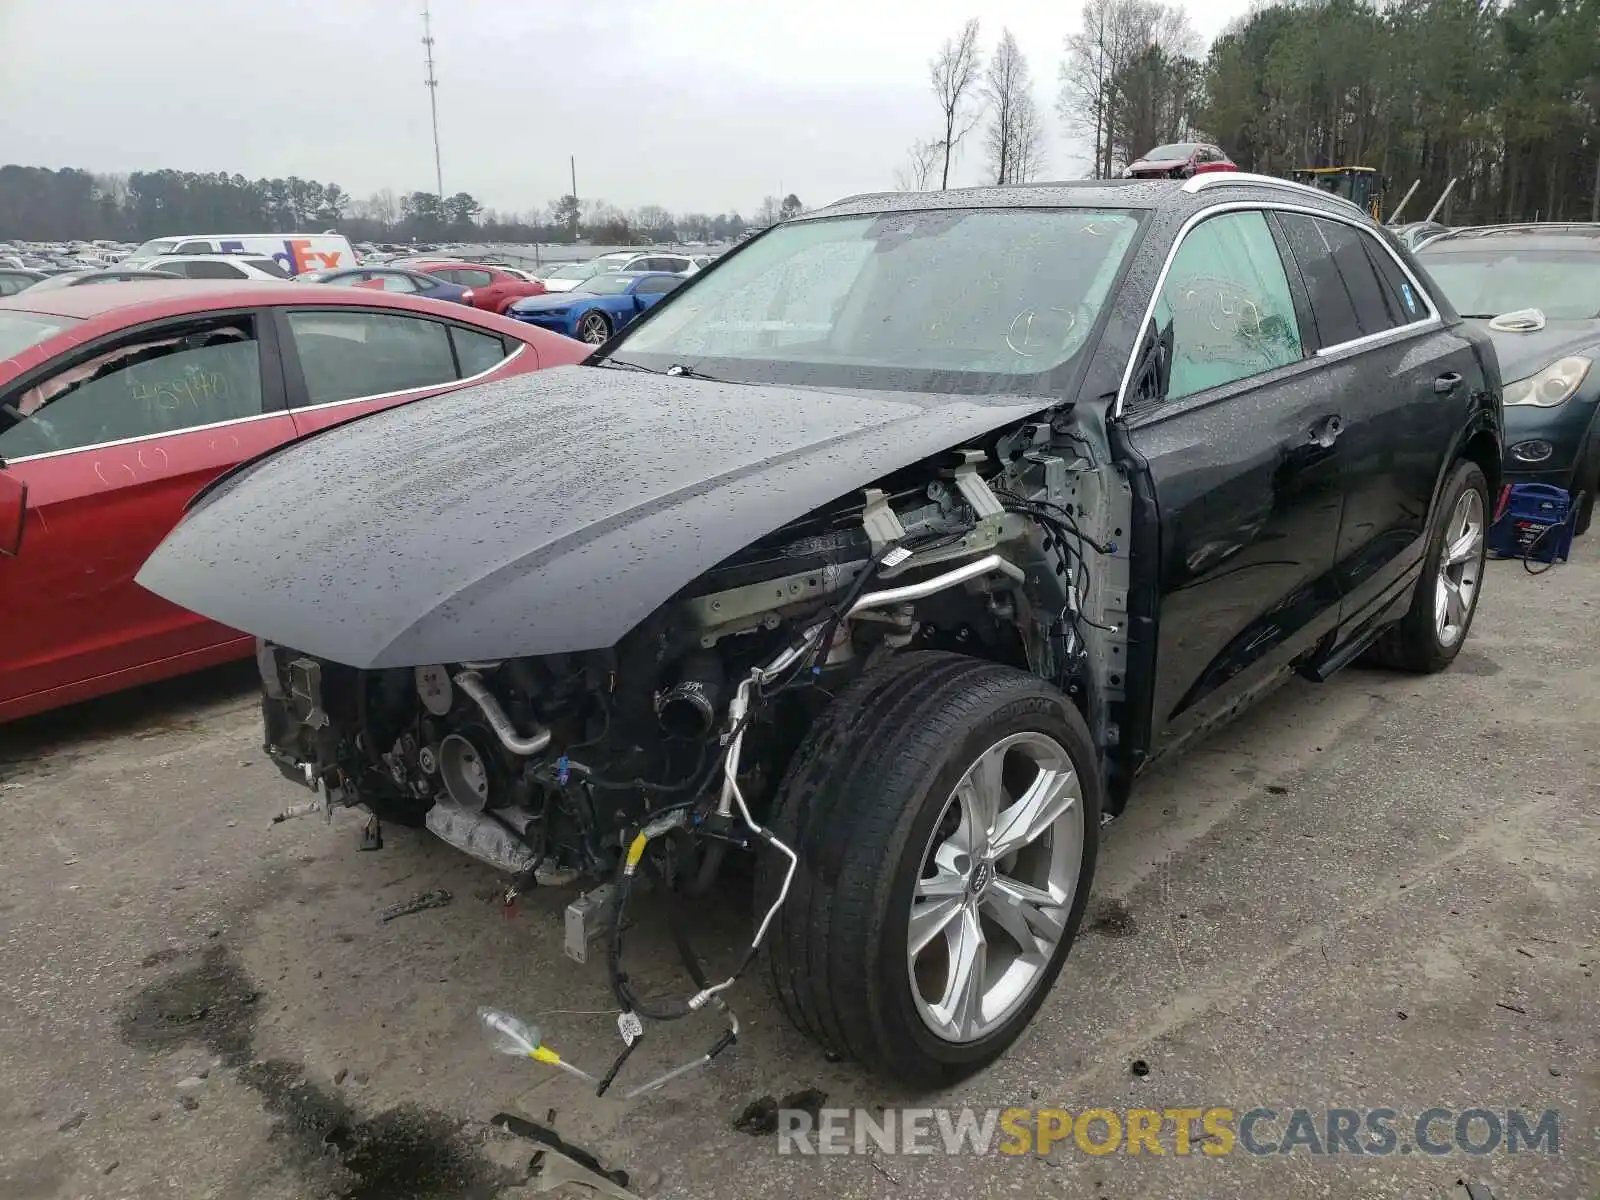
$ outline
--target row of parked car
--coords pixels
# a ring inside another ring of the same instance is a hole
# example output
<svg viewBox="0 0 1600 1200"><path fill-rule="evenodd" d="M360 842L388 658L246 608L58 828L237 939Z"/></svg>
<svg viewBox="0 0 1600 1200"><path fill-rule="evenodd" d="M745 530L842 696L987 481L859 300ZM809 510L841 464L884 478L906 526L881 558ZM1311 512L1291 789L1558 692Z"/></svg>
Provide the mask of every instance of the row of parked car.
<svg viewBox="0 0 1600 1200"><path fill-rule="evenodd" d="M0 266L0 297L72 287L178 279L243 280L284 280L372 289L442 302L462 304L512 317L590 344L601 343L710 261L712 256L653 251L614 251L587 261L559 264L534 274L505 264L423 256L393 257L379 264L359 261L355 253L334 252L320 256L345 262L295 273L286 267L319 256L313 253L270 255L259 249L219 249L233 239L208 240L202 248L183 252L180 239L165 239L178 245L157 247L157 253L134 252L123 264L95 267L80 265L48 274L31 268Z"/></svg>

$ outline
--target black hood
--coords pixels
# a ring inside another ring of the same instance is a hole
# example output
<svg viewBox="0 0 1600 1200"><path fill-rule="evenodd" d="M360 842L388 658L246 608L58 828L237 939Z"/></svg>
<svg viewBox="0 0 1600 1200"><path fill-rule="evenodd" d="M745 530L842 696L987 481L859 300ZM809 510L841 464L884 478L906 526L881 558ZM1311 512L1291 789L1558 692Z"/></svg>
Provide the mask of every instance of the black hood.
<svg viewBox="0 0 1600 1200"><path fill-rule="evenodd" d="M403 405L302 440L241 470L204 495L143 567L137 580L149 590L221 623L319 657L363 668L419 665L606 648L700 574L763 535L895 470L1042 411L1045 402L730 384L590 367L555 368Z"/></svg>
<svg viewBox="0 0 1600 1200"><path fill-rule="evenodd" d="M1504 382L1515 382L1537 373L1563 357L1574 354L1593 353L1600 344L1600 319L1579 320L1575 319L1549 320L1543 329L1529 332L1514 332L1492 329L1488 320L1473 317L1469 322L1485 332L1493 342Z"/></svg>

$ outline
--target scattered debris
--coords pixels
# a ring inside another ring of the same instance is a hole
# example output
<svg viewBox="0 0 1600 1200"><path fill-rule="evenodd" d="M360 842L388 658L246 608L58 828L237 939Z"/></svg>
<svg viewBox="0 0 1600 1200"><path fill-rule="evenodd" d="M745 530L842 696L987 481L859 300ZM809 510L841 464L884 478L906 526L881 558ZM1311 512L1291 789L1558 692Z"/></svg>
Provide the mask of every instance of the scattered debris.
<svg viewBox="0 0 1600 1200"><path fill-rule="evenodd" d="M1099 904L1092 919L1086 927L1087 932L1113 938L1124 938L1134 936L1138 931L1138 925L1131 909L1124 901L1114 898L1108 898Z"/></svg>
<svg viewBox="0 0 1600 1200"><path fill-rule="evenodd" d="M86 1111L79 1110L58 1125L57 1132L64 1133L75 1131L83 1124L87 1117Z"/></svg>
<svg viewBox="0 0 1600 1200"><path fill-rule="evenodd" d="M198 1100L191 1095L184 1094L179 1096L178 1101L180 1106L186 1111L194 1111L198 1109L200 1105Z"/></svg>
<svg viewBox="0 0 1600 1200"><path fill-rule="evenodd" d="M1397 1018L1403 1021L1404 1020L1408 1019L1408 1014L1402 1010L1397 1010L1396 1013Z"/></svg>
<svg viewBox="0 0 1600 1200"><path fill-rule="evenodd" d="M869 1163L877 1173L891 1182L891 1184L898 1186L900 1179L891 1173L874 1158L869 1158Z"/></svg>
<svg viewBox="0 0 1600 1200"><path fill-rule="evenodd" d="M1287 795L1289 790L1287 787L1279 785L1267 785L1266 790L1269 794L1277 796Z"/></svg>
<svg viewBox="0 0 1600 1200"><path fill-rule="evenodd" d="M1468 1200L1496 1200L1495 1195L1489 1185L1481 1183L1472 1183L1458 1180L1458 1184L1465 1186L1467 1192Z"/></svg>
<svg viewBox="0 0 1600 1200"><path fill-rule="evenodd" d="M342 1067L333 1075L333 1083L337 1086L343 1084L349 1073L347 1068Z"/></svg>
<svg viewBox="0 0 1600 1200"><path fill-rule="evenodd" d="M623 1169L606 1170L592 1153L569 1143L554 1130L529 1118L501 1111L490 1118L489 1125L536 1143L540 1148L533 1158L534 1173L541 1185L538 1190L547 1191L566 1183L580 1183L605 1195L627 1200L638 1200L627 1189L630 1175Z"/></svg>
<svg viewBox="0 0 1600 1200"><path fill-rule="evenodd" d="M754 1136L762 1136L776 1133L778 1118L778 1107L776 1099L770 1095L765 1095L749 1103L733 1120L732 1125L735 1130Z"/></svg>
<svg viewBox="0 0 1600 1200"><path fill-rule="evenodd" d="M1562 1077L1562 1071L1556 1066L1553 1065L1549 1067L1549 1072L1552 1077Z"/></svg>
<svg viewBox="0 0 1600 1200"><path fill-rule="evenodd" d="M1531 952L1521 947L1516 947L1516 953L1531 959L1535 957Z"/></svg>
<svg viewBox="0 0 1600 1200"><path fill-rule="evenodd" d="M1496 1007L1526 1016L1526 1010L1522 1007L1504 1002L1496 1002Z"/></svg>
<svg viewBox="0 0 1600 1200"><path fill-rule="evenodd" d="M1150 1067L1146 1060L1136 1059L1131 1064L1130 1069L1132 1074L1136 1077L1142 1078L1148 1076L1150 1072Z"/></svg>
<svg viewBox="0 0 1600 1200"><path fill-rule="evenodd" d="M808 1088L786 1094L781 1101L770 1095L764 1095L749 1103L733 1120L732 1125L735 1130L754 1136L763 1136L776 1133L778 1128L778 1115L781 1110L798 1110L808 1113L814 1125L819 1119L821 1109L827 1100L827 1094L815 1088Z"/></svg>
<svg viewBox="0 0 1600 1200"><path fill-rule="evenodd" d="M434 908L444 907L451 903L453 897L449 891L442 889L422 893L406 901L392 905L382 910L379 915L380 921L387 922L396 918Z"/></svg>
<svg viewBox="0 0 1600 1200"><path fill-rule="evenodd" d="M108 1175L117 1170L120 1165L120 1160L112 1160L102 1171L102 1175Z"/></svg>

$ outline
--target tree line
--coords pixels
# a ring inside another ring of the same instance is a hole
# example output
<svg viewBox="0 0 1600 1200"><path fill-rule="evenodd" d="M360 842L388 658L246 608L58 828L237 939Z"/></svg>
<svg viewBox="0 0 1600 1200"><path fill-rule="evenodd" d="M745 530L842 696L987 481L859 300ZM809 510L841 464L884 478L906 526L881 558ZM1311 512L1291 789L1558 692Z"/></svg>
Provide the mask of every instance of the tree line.
<svg viewBox="0 0 1600 1200"><path fill-rule="evenodd" d="M1080 27L1064 37L1056 109L1065 128L1091 147L1090 177L1110 177L1157 144L1191 140L1217 143L1245 170L1280 175L1303 166L1368 166L1392 180L1391 208L1415 181L1419 198L1406 215L1422 216L1455 180L1441 215L1458 223L1535 219L1600 220L1600 0L1277 0L1236 19L1208 48L1201 45L1182 6L1155 0L1085 0ZM1029 182L1042 170L1040 117L1032 102L1027 64L1007 30L985 63L975 19L940 47L928 67L939 114L936 135L914 145L896 183L907 190L948 186L951 162L968 136L986 122L982 147L987 172L995 183Z"/></svg>
<svg viewBox="0 0 1600 1200"><path fill-rule="evenodd" d="M766 197L750 221L736 213L672 213L657 204L625 210L601 200L563 196L546 207L519 214L488 209L466 191L443 197L425 190L398 194L388 188L358 200L338 184L292 178L253 179L237 174L164 170L117 175L82 170L0 165L0 238L29 241L106 240L138 242L175 233L272 231L313 233L333 227L353 240L383 242L466 240L518 242L575 242L581 235L596 243L621 244L675 240L723 241L804 211L798 196Z"/></svg>

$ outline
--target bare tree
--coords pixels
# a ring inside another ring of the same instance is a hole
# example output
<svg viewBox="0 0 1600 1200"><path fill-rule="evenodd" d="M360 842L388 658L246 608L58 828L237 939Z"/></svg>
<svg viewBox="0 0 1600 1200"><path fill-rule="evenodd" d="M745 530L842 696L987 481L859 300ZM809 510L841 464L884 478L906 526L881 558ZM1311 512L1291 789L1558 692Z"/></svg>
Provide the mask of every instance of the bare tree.
<svg viewBox="0 0 1600 1200"><path fill-rule="evenodd" d="M1158 0L1086 0L1082 28L1066 38L1066 57L1061 66L1058 111L1070 129L1092 127L1096 176L1112 175L1118 151L1119 89L1135 63L1155 46L1170 56L1192 56L1197 43L1182 6L1168 6Z"/></svg>
<svg viewBox="0 0 1600 1200"><path fill-rule="evenodd" d="M910 149L907 163L895 171L895 189L901 191L926 191L939 164L942 152L942 141L917 141Z"/></svg>
<svg viewBox="0 0 1600 1200"><path fill-rule="evenodd" d="M979 83L980 68L978 43L979 23L977 19L967 21L958 37L944 42L935 58L930 61L930 82L944 117L944 137L941 144L943 161L940 188L948 188L951 163L956 149L981 118L981 110L972 112L971 98Z"/></svg>
<svg viewBox="0 0 1600 1200"><path fill-rule="evenodd" d="M1031 72L1013 36L1008 28L1003 32L986 72L982 91L991 113L985 140L990 166L999 185L1026 181L1037 173L1040 164L1042 137L1032 91Z"/></svg>

